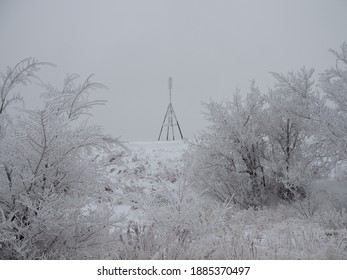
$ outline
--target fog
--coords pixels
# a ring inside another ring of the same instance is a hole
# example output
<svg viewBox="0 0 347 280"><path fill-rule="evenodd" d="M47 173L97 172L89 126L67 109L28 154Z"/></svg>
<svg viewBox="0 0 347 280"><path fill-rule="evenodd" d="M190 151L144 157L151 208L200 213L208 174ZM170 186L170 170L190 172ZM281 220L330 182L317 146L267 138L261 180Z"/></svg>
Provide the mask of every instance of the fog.
<svg viewBox="0 0 347 280"><path fill-rule="evenodd" d="M250 80L254 79L261 90L265 91L274 83L268 71L283 72L295 70L303 66L315 68L317 74L335 63L333 56L327 51L331 48L338 49L342 42L347 40L347 1L339 0L252 1L154 0L95 1L75 0L54 1L36 0L28 1L0 0L0 71L5 71L7 66L12 66L22 59L31 57L55 63L58 67L43 67L39 77L58 87L62 86L64 77L69 73L78 73L82 79L93 73L95 81L105 84L109 89L95 92L95 98L108 100L107 105L93 110L94 117L90 122L103 125L106 132L127 141L153 141L157 139L169 99L167 81L169 76L173 77L172 101L185 138L191 138L207 125L202 114L203 109L202 102L228 99L237 88L247 92ZM32 84L20 93L25 97L26 107L33 108L39 105L40 89Z"/></svg>

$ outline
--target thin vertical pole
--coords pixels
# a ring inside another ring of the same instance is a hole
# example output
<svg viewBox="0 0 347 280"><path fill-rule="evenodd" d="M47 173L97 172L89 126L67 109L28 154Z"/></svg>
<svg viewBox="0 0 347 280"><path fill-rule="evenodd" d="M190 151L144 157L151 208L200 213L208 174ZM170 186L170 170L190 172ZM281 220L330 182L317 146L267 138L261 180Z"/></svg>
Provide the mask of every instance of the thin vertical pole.
<svg viewBox="0 0 347 280"><path fill-rule="evenodd" d="M171 98L172 83L172 77L169 77L168 81L169 95L169 104L171 104L172 103Z"/></svg>
<svg viewBox="0 0 347 280"><path fill-rule="evenodd" d="M159 142L162 132L165 122L166 118L167 118L168 110L167 110L163 121L159 135L158 140Z"/></svg>
<svg viewBox="0 0 347 280"><path fill-rule="evenodd" d="M180 133L181 139L183 139L183 135L178 121L175 113L172 107L172 112L176 122L176 124L178 127Z"/></svg>
<svg viewBox="0 0 347 280"><path fill-rule="evenodd" d="M170 112L171 118L171 122L170 126L171 124L172 134L173 140L175 140L174 133L174 127L173 120L172 116L173 110L172 104L170 102L170 108L171 114Z"/></svg>
<svg viewBox="0 0 347 280"><path fill-rule="evenodd" d="M168 142L169 138L169 134L170 122L170 114L169 112L168 118L167 131L167 135L166 139ZM168 113L169 111L169 106L168 108Z"/></svg>

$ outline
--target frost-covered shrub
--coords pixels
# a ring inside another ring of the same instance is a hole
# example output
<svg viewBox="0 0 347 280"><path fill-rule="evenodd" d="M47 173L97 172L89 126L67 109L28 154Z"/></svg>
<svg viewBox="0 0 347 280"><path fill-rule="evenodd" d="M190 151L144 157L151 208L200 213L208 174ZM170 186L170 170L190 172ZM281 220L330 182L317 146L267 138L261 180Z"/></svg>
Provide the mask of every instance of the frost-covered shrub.
<svg viewBox="0 0 347 280"><path fill-rule="evenodd" d="M312 193L312 203L311 203L315 210L312 214L311 219L317 222L321 225L327 230L327 234L330 234L332 232L347 231L347 193L345 187L345 181L343 183L331 180L318 182L316 188L320 189Z"/></svg>
<svg viewBox="0 0 347 280"><path fill-rule="evenodd" d="M215 239L223 235L225 218L225 214L229 209L229 205L220 206L213 201L209 200L194 192L181 180L175 185L168 183L154 191L148 196L143 198L146 202L144 205L144 215L142 221L131 221L126 231L124 231L117 246L118 258L125 259L206 259L213 258Z"/></svg>
<svg viewBox="0 0 347 280"><path fill-rule="evenodd" d="M231 199L236 203L246 208L251 207L258 207L264 205L269 198L270 190L266 177L265 154L266 143L262 133L261 126L262 112L264 104L263 99L258 89L252 84L251 89L245 100L242 100L238 91L231 102L221 103L211 102L206 105L208 111L206 115L211 124L196 140L190 143L190 149L187 156L190 173L189 179L200 191L205 190L219 200L224 201Z"/></svg>
<svg viewBox="0 0 347 280"><path fill-rule="evenodd" d="M0 257L6 259L34 259L87 258L100 257L102 245L111 240L107 233L116 220L107 204L109 200L104 188L109 184L105 168L95 157L96 152L108 151L119 141L103 135L100 127L90 126L85 122L81 122L81 116L88 113L87 109L104 102L87 100L90 91L103 86L92 82L88 77L82 85L76 85L77 75L67 76L62 91L47 85L43 98L46 105L40 110L29 110L18 112L16 116L10 116L6 110L7 105L21 98L10 94L16 84L25 84L36 72L40 63L32 59L23 61L2 75L0 113L1 117L5 115L8 120L5 126L2 120L0 144Z"/></svg>
<svg viewBox="0 0 347 280"><path fill-rule="evenodd" d="M216 246L216 251L218 251L221 259L347 259L347 231L342 229L338 231L332 231L326 228L324 224L315 219L314 216L309 219L303 215L298 215L298 210L289 204L287 205L281 204L274 209L265 208L261 210L255 211L251 209L239 211L232 211L227 218L229 225L224 237L225 241L224 246Z"/></svg>

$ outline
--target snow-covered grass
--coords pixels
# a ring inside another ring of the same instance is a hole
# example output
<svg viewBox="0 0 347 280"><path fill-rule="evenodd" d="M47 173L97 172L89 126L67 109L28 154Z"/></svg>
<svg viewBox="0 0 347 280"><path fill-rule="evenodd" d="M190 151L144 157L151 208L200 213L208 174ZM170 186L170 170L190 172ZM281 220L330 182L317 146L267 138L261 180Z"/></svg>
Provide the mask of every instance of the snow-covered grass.
<svg viewBox="0 0 347 280"><path fill-rule="evenodd" d="M190 186L185 179L184 163L182 156L188 145L180 141L174 142L134 142L125 144L130 150L117 156L120 160L116 167L110 167L110 174L113 185L113 195L117 211L127 212L127 217L120 232L113 258L130 259L347 259L347 214L346 183L331 180L318 182L312 186L309 198L295 204L281 204L270 209L254 210L242 210L229 203L222 205L198 192Z"/></svg>

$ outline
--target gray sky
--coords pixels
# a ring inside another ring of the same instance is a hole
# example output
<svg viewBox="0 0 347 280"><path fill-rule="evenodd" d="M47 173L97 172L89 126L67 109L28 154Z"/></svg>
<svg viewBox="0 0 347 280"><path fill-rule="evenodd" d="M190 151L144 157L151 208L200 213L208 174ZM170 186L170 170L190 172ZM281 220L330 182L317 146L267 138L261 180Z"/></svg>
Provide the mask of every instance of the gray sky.
<svg viewBox="0 0 347 280"><path fill-rule="evenodd" d="M84 77L95 72L94 80L104 84L110 89L97 92L94 97L109 100L106 105L95 110L93 122L104 126L106 132L127 141L151 141L157 138L168 103L167 78L173 76L173 105L185 137L189 138L197 134L206 124L201 113L203 109L200 102L207 102L211 98L215 100L224 100L230 97L238 86L246 93L251 79L255 79L261 90L265 91L274 83L268 71L283 72L295 70L303 66L314 67L318 73L334 64L334 59L327 50L331 48L338 49L342 42L347 40L347 0L228 0L109 0L90 1L84 0L0 0L0 71L26 57L35 57L42 61L49 61L57 64L57 68L43 68L40 77L60 87L67 73L76 73ZM26 97L27 107L36 106L38 94L22 92Z"/></svg>

